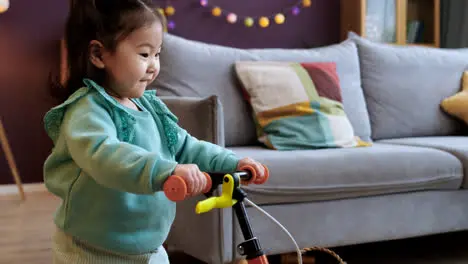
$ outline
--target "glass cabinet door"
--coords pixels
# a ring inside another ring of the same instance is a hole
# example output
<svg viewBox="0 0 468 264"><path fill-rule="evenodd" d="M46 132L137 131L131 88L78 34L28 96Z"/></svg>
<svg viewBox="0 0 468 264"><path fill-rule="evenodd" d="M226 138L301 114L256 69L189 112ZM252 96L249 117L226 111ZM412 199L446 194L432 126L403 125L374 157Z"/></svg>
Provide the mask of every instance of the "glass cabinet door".
<svg viewBox="0 0 468 264"><path fill-rule="evenodd" d="M366 38L374 41L391 43L395 43L397 40L397 0L367 0L365 6L366 13L365 16L365 34Z"/></svg>

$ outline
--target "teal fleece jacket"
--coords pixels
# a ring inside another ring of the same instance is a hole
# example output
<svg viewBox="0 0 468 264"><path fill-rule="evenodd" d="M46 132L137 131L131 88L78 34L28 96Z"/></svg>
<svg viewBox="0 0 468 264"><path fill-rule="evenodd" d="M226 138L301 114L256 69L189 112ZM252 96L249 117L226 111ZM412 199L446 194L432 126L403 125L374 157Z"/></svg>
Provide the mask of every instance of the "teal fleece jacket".
<svg viewBox="0 0 468 264"><path fill-rule="evenodd" d="M214 144L196 139L176 124L177 119L156 95L154 90L147 90L142 97L133 100L142 111L134 110L123 106L105 92L103 88L91 80L84 79L85 86L79 89L62 104L51 109L44 118L46 132L53 141L54 146L44 165L44 182L49 191L61 198L62 202L55 215L55 223L63 231L77 239L99 248L114 252L129 254L142 254L156 249L165 241L175 216L175 204L167 199L162 191L162 187L165 181L173 172L177 164L197 164L202 171L220 171L231 172L235 170L239 161L233 152Z"/></svg>

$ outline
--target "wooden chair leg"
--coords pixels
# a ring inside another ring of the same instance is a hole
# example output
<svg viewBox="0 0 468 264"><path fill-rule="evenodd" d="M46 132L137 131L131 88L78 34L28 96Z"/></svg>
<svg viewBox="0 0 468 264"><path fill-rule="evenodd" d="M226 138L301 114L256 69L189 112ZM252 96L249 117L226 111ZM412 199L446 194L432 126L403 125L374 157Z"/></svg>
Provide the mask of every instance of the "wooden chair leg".
<svg viewBox="0 0 468 264"><path fill-rule="evenodd" d="M25 200L25 196L21 180L18 171L13 155L13 154L10 147L2 121L0 119L0 142L2 146L4 152L11 172L14 178L14 180L17 186L22 200Z"/></svg>

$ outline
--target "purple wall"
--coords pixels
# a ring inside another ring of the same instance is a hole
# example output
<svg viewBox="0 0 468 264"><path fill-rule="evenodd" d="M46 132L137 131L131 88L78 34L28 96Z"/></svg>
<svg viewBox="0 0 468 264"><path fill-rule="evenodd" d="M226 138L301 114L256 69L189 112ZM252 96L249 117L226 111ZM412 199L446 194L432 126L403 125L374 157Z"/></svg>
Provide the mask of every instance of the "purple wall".
<svg viewBox="0 0 468 264"><path fill-rule="evenodd" d="M42 119L45 112L56 103L47 93L47 82L48 74L58 62L57 47L65 21L68 3L62 0L12 0L10 10L0 15L0 117L4 124L18 167L20 175L24 182L38 182L42 180L42 164L51 146L43 128ZM6 164L4 152L0 148L0 183L12 183L12 176Z"/></svg>
<svg viewBox="0 0 468 264"><path fill-rule="evenodd" d="M48 93L47 80L49 72L58 67L58 50L68 6L67 1L61 0L12 0L10 10L0 16L0 116L5 126L23 182L42 182L42 165L52 146L43 129L42 117L48 109L58 103ZM314 0L311 7L303 10L298 17L287 17L285 25L272 25L264 30L256 26L248 29L241 24L232 25L219 18L212 17L198 6L198 1L173 0L177 15L173 17L178 26L172 33L191 39L223 45L244 48L301 48L336 43L339 38L339 21L333 16L339 16L339 0ZM241 15L264 15L274 13L295 1L283 0L246 0L240 1L216 0L217 5ZM13 183L11 174L6 163L4 153L0 150L0 184Z"/></svg>

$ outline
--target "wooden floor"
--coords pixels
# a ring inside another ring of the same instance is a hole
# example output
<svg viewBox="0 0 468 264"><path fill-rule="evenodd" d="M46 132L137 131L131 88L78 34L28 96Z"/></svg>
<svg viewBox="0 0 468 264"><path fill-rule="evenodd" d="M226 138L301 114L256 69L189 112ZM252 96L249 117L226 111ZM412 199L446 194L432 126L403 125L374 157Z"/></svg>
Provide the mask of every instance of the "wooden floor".
<svg viewBox="0 0 468 264"><path fill-rule="evenodd" d="M0 264L32 263L39 264L51 263L50 258L50 245L51 241L50 236L54 228L52 220L54 210L59 200L44 192L38 192L33 194L28 195L25 202L20 201L19 197L15 195L0 195Z"/></svg>
<svg viewBox="0 0 468 264"><path fill-rule="evenodd" d="M51 263L50 247L51 243L50 237L54 228L52 219L55 210L59 203L58 199L44 191L28 192L25 202L20 201L19 196L10 190L10 194L5 195L4 189L0 188L0 264L32 263L36 264ZM349 264L388 264L392 263L405 264L468 264L468 232L401 241L379 243L334 249ZM198 264L199 262L179 255L171 256L171 264ZM279 264L279 258L271 257L271 264ZM324 261L316 264L336 263ZM423 246L417 251L416 246Z"/></svg>

